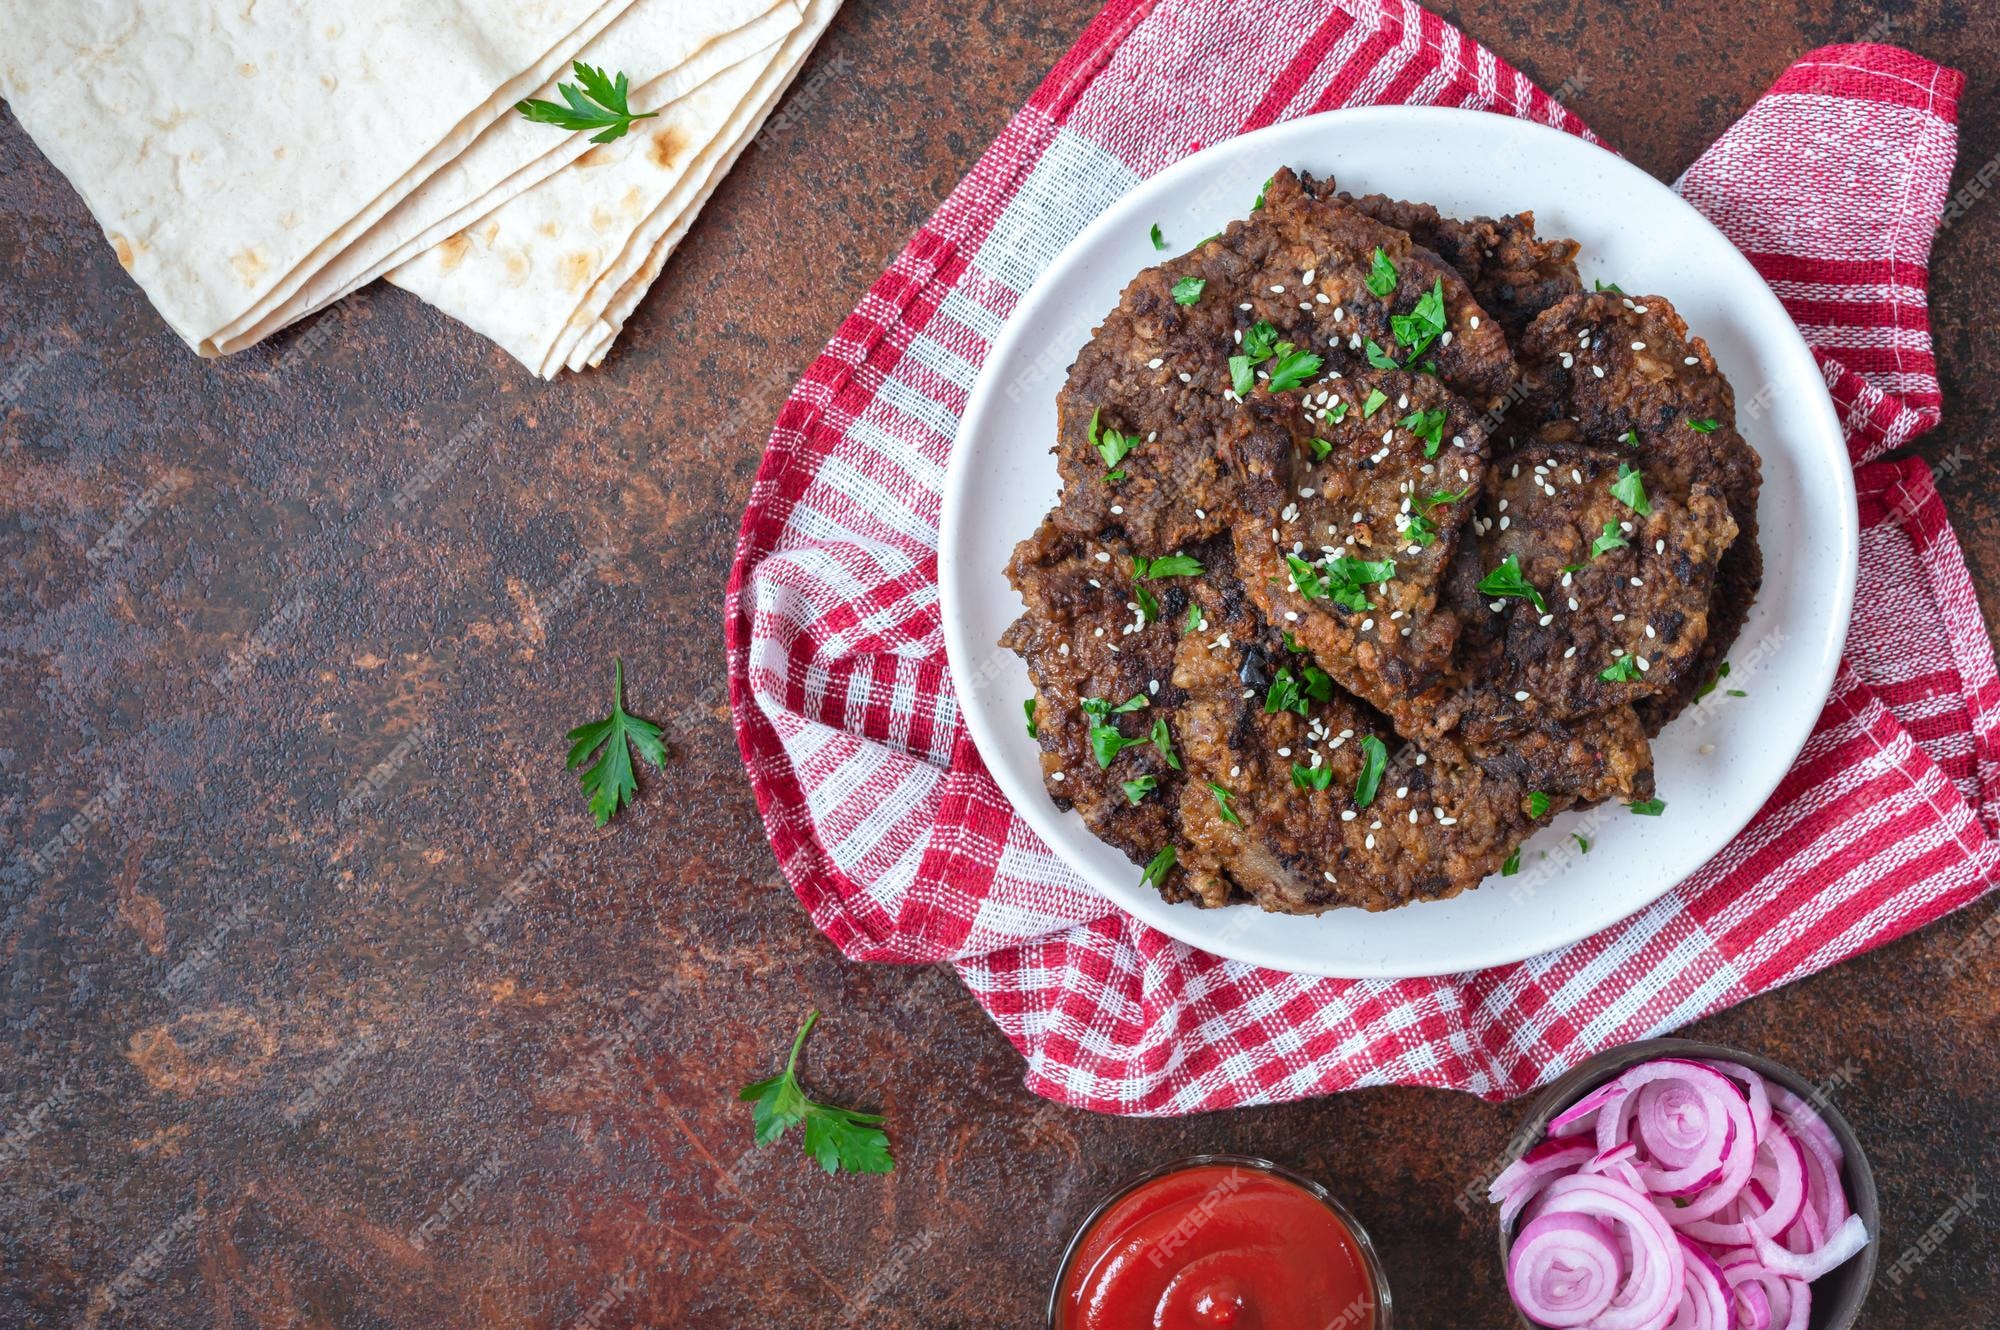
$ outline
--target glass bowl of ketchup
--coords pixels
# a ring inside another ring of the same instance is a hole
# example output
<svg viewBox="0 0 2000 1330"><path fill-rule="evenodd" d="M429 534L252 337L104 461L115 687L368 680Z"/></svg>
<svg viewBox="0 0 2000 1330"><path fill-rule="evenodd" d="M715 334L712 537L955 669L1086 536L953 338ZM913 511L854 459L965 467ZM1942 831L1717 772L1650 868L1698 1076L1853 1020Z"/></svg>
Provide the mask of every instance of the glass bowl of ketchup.
<svg viewBox="0 0 2000 1330"><path fill-rule="evenodd" d="M1065 1253L1049 1300L1049 1330L1290 1330L1390 1330L1390 1292L1376 1249L1358 1222L1321 1185L1265 1159L1234 1155L1200 1155L1164 1166L1134 1179L1096 1206L1083 1222Z"/></svg>

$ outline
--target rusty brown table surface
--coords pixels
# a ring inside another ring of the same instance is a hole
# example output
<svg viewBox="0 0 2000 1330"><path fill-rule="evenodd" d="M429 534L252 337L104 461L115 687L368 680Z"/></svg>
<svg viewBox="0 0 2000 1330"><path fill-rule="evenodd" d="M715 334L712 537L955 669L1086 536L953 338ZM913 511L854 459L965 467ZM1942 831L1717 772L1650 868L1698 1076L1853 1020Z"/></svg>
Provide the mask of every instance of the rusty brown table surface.
<svg viewBox="0 0 2000 1330"><path fill-rule="evenodd" d="M545 386L493 347L402 292L374 286L317 320L225 362L198 362L152 312L65 181L0 113L0 556L0 820L9 846L0 866L0 1325L458 1327L876 1324L931 1327L1035 1324L1055 1259L1084 1206L1130 1172L1198 1150L1255 1151L1298 1166L1336 1188L1380 1238L1406 1326L1509 1325L1488 1215L1453 1201L1523 1108L1398 1087L1186 1120L1117 1120L1049 1106L1023 1090L1018 1055L946 972L848 964L812 927L775 870L721 699L721 598L739 519L780 393L1089 19L1090 0L959 5L850 0L814 59L838 64L793 128L735 169L602 370ZM1884 1270L1863 1323L1874 1328L1992 1326L2000 1291L1996 928L1990 903L1692 1029L1845 1082L1837 1101L1866 1139L1884 1195ZM1873 30L1968 72L1958 182L2000 154L2000 5L1974 3L1465 0L1442 11L1549 87L1571 79L1579 114L1651 172L1672 179L1801 51ZM1982 200L1940 240L1930 288L1947 420L1915 449L1936 464L1990 622L2000 622L1997 285L2000 201ZM758 1153L735 1088L770 1071L807 1006L828 1013L808 1057L821 1093L887 1113L899 1166L891 1178L823 1177L792 1141ZM634 709L666 721L675 755L624 816L598 831L562 763L564 731L602 712L614 653L626 660ZM42 866L22 855L73 828Z"/></svg>

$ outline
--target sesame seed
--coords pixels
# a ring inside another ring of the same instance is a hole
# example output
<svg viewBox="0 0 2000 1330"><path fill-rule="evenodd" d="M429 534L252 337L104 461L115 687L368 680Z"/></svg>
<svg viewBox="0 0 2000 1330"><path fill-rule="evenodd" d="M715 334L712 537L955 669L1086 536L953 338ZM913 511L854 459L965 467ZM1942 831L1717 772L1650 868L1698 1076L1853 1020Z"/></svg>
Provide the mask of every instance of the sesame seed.
<svg viewBox="0 0 2000 1330"><path fill-rule="evenodd" d="M1122 515L1123 511L1124 511L1122 505L1112 505L1110 509L1111 513L1115 515Z"/></svg>
<svg viewBox="0 0 2000 1330"><path fill-rule="evenodd" d="M1337 880L1332 872L1326 870L1323 874L1324 879L1329 883L1337 884Z"/></svg>
<svg viewBox="0 0 2000 1330"><path fill-rule="evenodd" d="M1099 551L1095 556L1097 562L1102 563L1110 563L1110 555L1106 552Z"/></svg>
<svg viewBox="0 0 2000 1330"><path fill-rule="evenodd" d="M1530 698L1530 693L1524 690L1514 693L1514 700L1518 702L1527 702Z"/></svg>
<svg viewBox="0 0 2000 1330"><path fill-rule="evenodd" d="M1600 366L1592 366L1592 372L1595 378L1601 379L1605 377L1605 370Z"/></svg>
<svg viewBox="0 0 2000 1330"><path fill-rule="evenodd" d="M1418 810L1412 808L1408 813L1408 821L1414 825L1418 820Z"/></svg>
<svg viewBox="0 0 2000 1330"><path fill-rule="evenodd" d="M1643 656L1635 656L1635 662L1641 673L1649 670L1650 664L1647 658Z"/></svg>
<svg viewBox="0 0 2000 1330"><path fill-rule="evenodd" d="M1563 658L1568 659L1573 658L1577 652L1577 647L1571 645L1565 652Z"/></svg>
<svg viewBox="0 0 2000 1330"><path fill-rule="evenodd" d="M1150 695L1157 696L1159 689L1159 681L1157 679L1149 681L1148 690Z"/></svg>
<svg viewBox="0 0 2000 1330"><path fill-rule="evenodd" d="M1147 362L1148 369L1157 369L1162 367L1164 362L1163 358L1155 357Z"/></svg>
<svg viewBox="0 0 2000 1330"><path fill-rule="evenodd" d="M1647 348L1645 342L1638 340L1634 340L1631 344L1631 349L1635 351L1641 351Z"/></svg>
<svg viewBox="0 0 2000 1330"><path fill-rule="evenodd" d="M1345 318L1344 306L1336 306L1332 316L1335 321L1339 321Z"/></svg>
<svg viewBox="0 0 2000 1330"><path fill-rule="evenodd" d="M1066 778L1064 771L1056 771L1051 774L1051 780L1055 782L1063 782Z"/></svg>
<svg viewBox="0 0 2000 1330"><path fill-rule="evenodd" d="M1348 822L1355 820L1358 815L1352 810L1343 810L1341 814L1341 821Z"/></svg>
<svg viewBox="0 0 2000 1330"><path fill-rule="evenodd" d="M1271 292L1275 294L1283 294L1287 288L1281 284L1273 284L1270 288Z"/></svg>
<svg viewBox="0 0 2000 1330"><path fill-rule="evenodd" d="M1654 639L1657 635L1653 626L1649 624L1645 626L1645 634L1648 639Z"/></svg>
<svg viewBox="0 0 2000 1330"><path fill-rule="evenodd" d="M1553 622L1553 613L1546 613L1541 616L1539 620L1540 626L1547 627Z"/></svg>
<svg viewBox="0 0 2000 1330"><path fill-rule="evenodd" d="M1250 311L1253 309L1253 305L1249 302L1244 302L1239 305L1239 309L1243 311Z"/></svg>
<svg viewBox="0 0 2000 1330"><path fill-rule="evenodd" d="M1311 285L1314 280L1316 273L1316 269L1307 269L1302 275L1302 282L1307 285Z"/></svg>
<svg viewBox="0 0 2000 1330"><path fill-rule="evenodd" d="M1692 366L1699 363L1698 357L1691 355L1684 358L1684 364Z"/></svg>
<svg viewBox="0 0 2000 1330"><path fill-rule="evenodd" d="M1369 850L1375 849L1376 839L1372 832L1365 836L1364 847Z"/></svg>
<svg viewBox="0 0 2000 1330"><path fill-rule="evenodd" d="M1630 580L1630 584L1635 587L1642 587L1644 584L1643 578L1633 576Z"/></svg>
<svg viewBox="0 0 2000 1330"><path fill-rule="evenodd" d="M1619 613L1612 616L1612 622L1617 623L1625 621L1627 617L1624 613Z"/></svg>
<svg viewBox="0 0 2000 1330"><path fill-rule="evenodd" d="M1191 373L1183 371L1178 376L1180 380L1185 383L1190 383L1192 379Z"/></svg>
<svg viewBox="0 0 2000 1330"><path fill-rule="evenodd" d="M1656 554L1664 554L1665 543L1663 539L1658 539L1655 544Z"/></svg>
<svg viewBox="0 0 2000 1330"><path fill-rule="evenodd" d="M1475 315L1469 318L1469 327L1475 330L1479 328L1481 323L1480 317Z"/></svg>
<svg viewBox="0 0 2000 1330"><path fill-rule="evenodd" d="M1713 743L1703 743L1698 750L1701 755L1709 755L1714 752L1715 746Z"/></svg>
<svg viewBox="0 0 2000 1330"><path fill-rule="evenodd" d="M1292 751L1290 747L1280 747L1277 751L1277 756L1289 758L1292 754Z"/></svg>

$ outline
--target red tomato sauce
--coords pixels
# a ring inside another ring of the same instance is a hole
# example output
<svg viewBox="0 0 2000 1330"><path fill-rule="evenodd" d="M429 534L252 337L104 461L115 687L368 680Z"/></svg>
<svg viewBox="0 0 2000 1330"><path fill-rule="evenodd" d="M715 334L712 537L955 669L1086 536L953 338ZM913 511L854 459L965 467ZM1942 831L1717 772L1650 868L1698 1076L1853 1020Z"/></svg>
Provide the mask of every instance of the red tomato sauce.
<svg viewBox="0 0 2000 1330"><path fill-rule="evenodd" d="M1142 1184L1113 1203L1082 1236L1067 1265L1059 1292L1059 1325L1065 1330L1294 1330L1368 1330L1375 1325L1376 1295L1367 1260L1355 1237L1337 1215L1305 1188L1266 1171L1230 1164L1210 1164L1173 1172Z"/></svg>

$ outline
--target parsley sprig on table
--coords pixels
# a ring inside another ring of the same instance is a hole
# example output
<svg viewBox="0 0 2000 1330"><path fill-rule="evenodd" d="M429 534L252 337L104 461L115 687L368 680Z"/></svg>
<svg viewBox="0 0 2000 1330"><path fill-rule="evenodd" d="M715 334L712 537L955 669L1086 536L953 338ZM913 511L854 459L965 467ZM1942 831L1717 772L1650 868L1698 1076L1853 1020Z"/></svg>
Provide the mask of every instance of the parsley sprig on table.
<svg viewBox="0 0 2000 1330"><path fill-rule="evenodd" d="M637 120L656 117L658 112L632 113L628 107L628 76L621 71L614 81L601 69L577 61L572 65L578 83L560 83L557 89L564 99L563 103L527 98L515 108L531 122L549 124L573 131L596 129L590 141L601 144L611 142L623 136Z"/></svg>
<svg viewBox="0 0 2000 1330"><path fill-rule="evenodd" d="M622 658L614 661L614 703L608 717L573 729L565 738L571 745L566 768L575 769L603 747L603 754L580 774L580 782L598 826L604 826L636 793L636 777L628 744L663 772L667 751L660 726L626 712L623 705Z"/></svg>
<svg viewBox="0 0 2000 1330"><path fill-rule="evenodd" d="M795 1125L804 1124L804 1149L829 1175L841 1171L882 1174L895 1169L880 1115L863 1113L816 1101L807 1096L797 1080L797 1065L806 1038L820 1017L817 1009L810 1012L795 1037L783 1072L741 1088L739 1100L753 1103L754 1140L759 1147L775 1142Z"/></svg>

